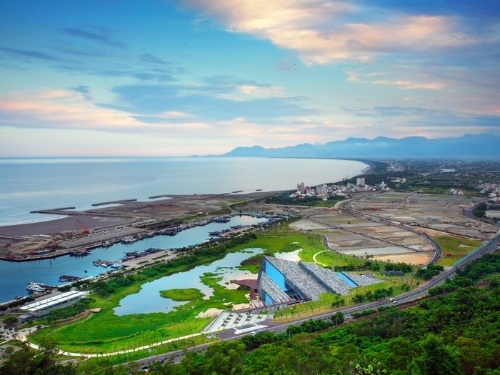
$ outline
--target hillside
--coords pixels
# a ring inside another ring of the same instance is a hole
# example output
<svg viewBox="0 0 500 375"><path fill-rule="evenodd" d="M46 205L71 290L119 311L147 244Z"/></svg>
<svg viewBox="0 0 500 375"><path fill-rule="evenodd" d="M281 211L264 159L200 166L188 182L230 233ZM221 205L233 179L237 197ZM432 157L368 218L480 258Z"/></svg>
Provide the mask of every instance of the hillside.
<svg viewBox="0 0 500 375"><path fill-rule="evenodd" d="M247 147L238 147L222 156L239 157L292 157L315 158L489 158L500 158L500 135L478 134L476 135L467 135L457 138L448 138L430 139L423 137L410 137L398 139L383 137L379 137L371 140L363 138L349 138L343 141L336 141L323 144L302 144L280 148L264 148L259 146Z"/></svg>

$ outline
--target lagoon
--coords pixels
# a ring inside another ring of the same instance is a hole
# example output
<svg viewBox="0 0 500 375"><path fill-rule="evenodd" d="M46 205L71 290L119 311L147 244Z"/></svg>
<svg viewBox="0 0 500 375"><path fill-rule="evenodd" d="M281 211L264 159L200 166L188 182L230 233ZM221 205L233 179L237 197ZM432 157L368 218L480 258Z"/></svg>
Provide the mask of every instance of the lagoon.
<svg viewBox="0 0 500 375"><path fill-rule="evenodd" d="M114 310L116 315L142 314L146 313L165 312L173 311L176 307L187 303L187 301L175 301L169 298L163 298L160 294L161 290L194 288L200 290L204 295L203 299L209 299L213 294L213 289L202 283L201 278L205 273L216 274L224 278L220 284L226 287L225 283L230 279L247 278L255 278L256 276L247 271L243 271L237 270L241 262L246 259L263 252L263 249L256 248L228 254L222 259L215 261L208 265L202 265L188 271L166 276L157 280L143 284L139 293L129 295L120 301L120 305Z"/></svg>

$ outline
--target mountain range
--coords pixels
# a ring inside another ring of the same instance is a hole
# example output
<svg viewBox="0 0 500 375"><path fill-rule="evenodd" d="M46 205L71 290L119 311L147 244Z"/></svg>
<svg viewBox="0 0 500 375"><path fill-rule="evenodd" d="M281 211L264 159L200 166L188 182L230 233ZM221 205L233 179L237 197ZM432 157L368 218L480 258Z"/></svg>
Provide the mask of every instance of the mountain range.
<svg viewBox="0 0 500 375"><path fill-rule="evenodd" d="M379 137L370 140L365 138L349 138L343 141L334 141L322 144L302 144L278 148L264 148L260 146L244 147L238 147L223 155L233 157L290 157L313 158L471 158L500 159L500 135L486 134L470 134L455 138L445 138L431 139L423 137L408 137L399 139L384 137Z"/></svg>

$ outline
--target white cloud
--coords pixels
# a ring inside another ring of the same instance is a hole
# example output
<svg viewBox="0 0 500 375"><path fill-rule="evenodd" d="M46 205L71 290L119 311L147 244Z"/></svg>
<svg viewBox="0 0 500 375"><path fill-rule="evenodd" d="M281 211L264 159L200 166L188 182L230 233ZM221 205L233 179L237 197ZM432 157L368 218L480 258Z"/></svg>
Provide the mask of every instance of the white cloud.
<svg viewBox="0 0 500 375"><path fill-rule="evenodd" d="M398 13L389 14L381 21L372 21L376 18L371 16L370 21L350 21L354 16L363 17L363 9L353 3L340 1L334 2L323 0L279 0L271 1L265 0L243 1L232 0L222 1L187 0L186 4L207 16L214 18L232 32L250 34L262 39L269 40L278 47L294 50L305 64L326 64L337 61L351 59L360 62L371 61L376 54L406 51L430 51L436 49L454 47L470 44L475 40L459 30L455 18L444 16L415 16Z"/></svg>
<svg viewBox="0 0 500 375"><path fill-rule="evenodd" d="M418 89L441 90L445 84L438 82L431 82L427 83L423 82L416 82L400 80L393 81L385 80L379 80L372 83L382 85L390 85L403 87L405 89Z"/></svg>

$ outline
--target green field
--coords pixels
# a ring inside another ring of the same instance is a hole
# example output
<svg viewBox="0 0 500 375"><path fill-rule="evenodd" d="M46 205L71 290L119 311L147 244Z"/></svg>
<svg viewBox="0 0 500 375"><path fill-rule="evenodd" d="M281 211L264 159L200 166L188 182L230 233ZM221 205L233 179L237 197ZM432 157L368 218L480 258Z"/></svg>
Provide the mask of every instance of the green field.
<svg viewBox="0 0 500 375"><path fill-rule="evenodd" d="M163 297L186 302L173 311L165 313L136 314L121 316L114 315L114 309L126 295L139 292L142 284L153 280L145 276L131 285L117 291L107 298L91 295L95 300L94 306L102 308L101 312L88 315L80 320L70 323L51 326L40 330L30 338L36 343L49 339L61 350L78 353L112 353L123 350L128 350L199 332L210 322L212 318L197 318L198 314L206 311L211 308L223 309L231 309L233 305L247 302L246 294L248 290L238 289L228 289L219 284L223 277L217 273L205 273L202 277L202 282L213 289L213 295L208 299L203 299L200 291L196 289L170 289L161 292ZM301 249L299 257L306 262L313 262L316 254L316 260L328 267L362 263L364 261L326 250L322 236L311 232L296 232L285 226L271 231L259 233L256 239L227 250L233 252L254 248L264 249L263 254L255 256L243 262L241 269L248 269L257 274L263 255L295 251ZM322 301L306 303L295 307L288 312L282 312L282 317L288 319L331 309L331 300L334 295L326 295ZM183 343L170 344L169 348L178 349L185 345L192 345L194 341L198 343L209 340L201 336ZM401 285L400 280L393 279L390 283L397 291L397 285ZM115 361L124 361L124 355L116 356ZM372 288L384 287L389 283L384 283ZM352 297L346 298L349 304Z"/></svg>
<svg viewBox="0 0 500 375"><path fill-rule="evenodd" d="M443 254L447 253L452 255L450 256L443 256L437 263L437 265L448 266L452 266L454 263L482 245L483 243L479 241L462 238L453 237L449 236L436 236L432 238L441 248Z"/></svg>
<svg viewBox="0 0 500 375"><path fill-rule="evenodd" d="M195 289L174 289L162 291L163 297L186 301L186 303L167 313L136 314L121 316L114 315L114 309L126 295L139 292L143 283L150 281L147 277L113 294L107 298L91 295L95 300L94 306L102 308L101 312L90 315L76 322L44 328L32 336L34 342L40 342L49 337L62 350L79 353L107 353L129 349L199 332L210 322L211 318L195 318L200 313L206 311L210 308L229 309L235 304L247 302L246 290L228 289L218 284L223 279L218 273L205 273L202 278L203 283L213 288L214 294L208 299L200 298L201 292ZM231 251L243 251L249 248L262 248L267 256L279 252L289 252L302 248L301 256L309 260L317 252L325 250L321 236L296 232L285 228L259 234L255 240L232 248ZM248 261L244 268L257 272L263 255L259 255Z"/></svg>
<svg viewBox="0 0 500 375"><path fill-rule="evenodd" d="M201 298L205 295L197 289L190 288L188 289L177 289L161 290L160 295L164 298L169 298L175 301L185 301L196 300Z"/></svg>

